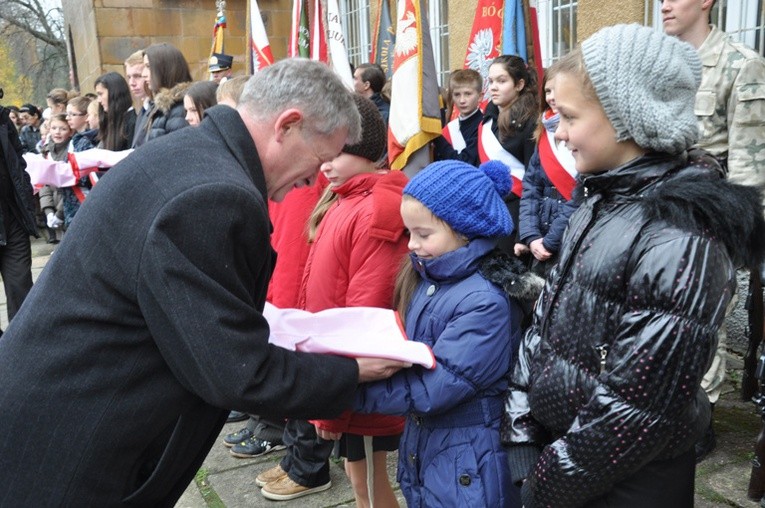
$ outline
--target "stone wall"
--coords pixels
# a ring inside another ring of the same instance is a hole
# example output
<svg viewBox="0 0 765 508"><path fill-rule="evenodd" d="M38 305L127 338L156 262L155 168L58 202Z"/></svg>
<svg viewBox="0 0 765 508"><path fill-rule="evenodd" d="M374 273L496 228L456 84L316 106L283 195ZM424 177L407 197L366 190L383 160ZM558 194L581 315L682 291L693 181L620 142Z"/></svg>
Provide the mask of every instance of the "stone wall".
<svg viewBox="0 0 765 508"><path fill-rule="evenodd" d="M194 79L207 79L207 65L216 13L215 0L68 0L62 3L67 33L71 33L71 43L81 91L91 91L94 80L101 74L111 71L123 72L123 61L132 53L154 43L167 42L179 48L188 60ZM225 13L227 20L224 39L225 52L234 56L234 74L244 74L246 70L246 0L227 0ZM275 59L285 57L290 27L291 0L262 0L258 2Z"/></svg>

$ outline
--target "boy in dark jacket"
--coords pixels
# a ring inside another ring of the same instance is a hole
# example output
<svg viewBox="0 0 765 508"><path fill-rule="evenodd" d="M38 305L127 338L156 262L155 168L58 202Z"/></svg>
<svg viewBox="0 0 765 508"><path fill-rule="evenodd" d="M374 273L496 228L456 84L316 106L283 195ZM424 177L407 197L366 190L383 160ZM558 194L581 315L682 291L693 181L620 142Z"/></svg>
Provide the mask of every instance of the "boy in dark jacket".
<svg viewBox="0 0 765 508"><path fill-rule="evenodd" d="M452 73L450 79L450 93L452 102L459 112L459 117L449 122L442 130L442 135L434 141L435 149L435 160L457 159L475 166L479 166L478 145L478 128L483 118L483 114L479 107L482 97L483 79L477 71L470 69L463 69Z"/></svg>

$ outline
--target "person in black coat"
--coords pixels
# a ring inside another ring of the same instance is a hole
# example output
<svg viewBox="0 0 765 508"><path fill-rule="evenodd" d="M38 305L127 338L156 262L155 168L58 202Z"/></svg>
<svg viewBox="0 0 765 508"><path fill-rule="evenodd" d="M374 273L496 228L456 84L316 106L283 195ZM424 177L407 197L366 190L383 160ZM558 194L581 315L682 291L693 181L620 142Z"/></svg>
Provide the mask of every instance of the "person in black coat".
<svg viewBox="0 0 765 508"><path fill-rule="evenodd" d="M25 171L26 163L22 157L23 149L15 126L10 118L8 109L0 106L0 269L6 296L9 322L14 317L32 286L30 236L38 236L34 218L35 208L32 185L29 176Z"/></svg>
<svg viewBox="0 0 765 508"><path fill-rule="evenodd" d="M269 328L261 312L276 254L271 250L267 198L280 201L291 188L312 183L321 164L334 158L345 143L359 139L359 119L350 93L325 64L291 58L265 68L249 80L238 110L222 106L211 108L199 128L181 130L141 147L105 174L83 204L66 237L0 342L0 408L0 465L6 473L0 497L1 506L173 506L195 474L223 426L230 408L274 417L333 418L351 405L358 382L389 376L404 364L387 360L350 358L290 352L268 344ZM120 237L114 238L114 224L120 224Z"/></svg>

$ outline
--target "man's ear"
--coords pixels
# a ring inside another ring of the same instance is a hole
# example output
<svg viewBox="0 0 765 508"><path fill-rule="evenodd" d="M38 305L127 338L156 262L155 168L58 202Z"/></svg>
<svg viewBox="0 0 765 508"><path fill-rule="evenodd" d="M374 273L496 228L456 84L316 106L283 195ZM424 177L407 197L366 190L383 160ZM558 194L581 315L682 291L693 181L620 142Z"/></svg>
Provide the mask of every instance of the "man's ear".
<svg viewBox="0 0 765 508"><path fill-rule="evenodd" d="M304 117L302 112L295 108L291 108L284 111L280 114L277 117L274 124L274 133L275 139L279 142L283 141L287 134L294 129L301 128L303 123Z"/></svg>

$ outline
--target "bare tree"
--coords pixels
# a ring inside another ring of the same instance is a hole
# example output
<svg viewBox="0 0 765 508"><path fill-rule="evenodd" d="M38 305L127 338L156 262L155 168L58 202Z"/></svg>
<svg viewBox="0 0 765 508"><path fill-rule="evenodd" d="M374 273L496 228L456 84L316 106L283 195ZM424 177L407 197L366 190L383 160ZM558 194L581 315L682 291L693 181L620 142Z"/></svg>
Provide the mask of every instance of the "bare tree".
<svg viewBox="0 0 765 508"><path fill-rule="evenodd" d="M69 88L67 48L64 35L63 13L60 0L3 0L0 4L0 34L8 43L12 50L13 59L20 74L25 75L35 84L32 98L39 104L44 104L44 99L50 89L57 87Z"/></svg>

